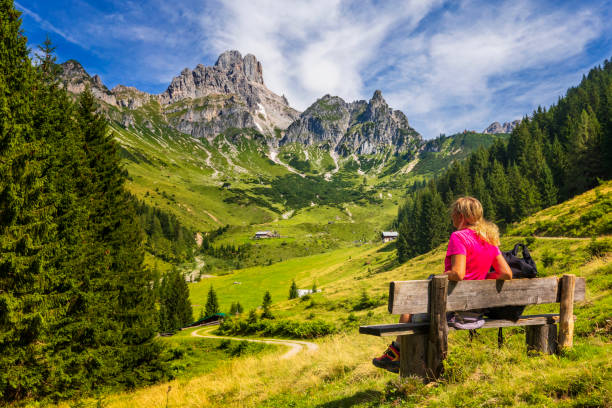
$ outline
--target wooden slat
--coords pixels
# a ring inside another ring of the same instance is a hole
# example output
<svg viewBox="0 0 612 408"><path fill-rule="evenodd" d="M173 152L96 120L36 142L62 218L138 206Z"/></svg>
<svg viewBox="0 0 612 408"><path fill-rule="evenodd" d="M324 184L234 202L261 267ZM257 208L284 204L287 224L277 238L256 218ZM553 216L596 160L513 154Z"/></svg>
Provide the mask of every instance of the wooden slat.
<svg viewBox="0 0 612 408"><path fill-rule="evenodd" d="M486 280L449 282L447 302L447 311L460 311L500 306L539 304L560 302L560 283L558 277L546 277L548 278L518 279L509 281L495 280ZM428 311L429 296L428 291L430 280L417 280L415 281L399 281L391 282L389 293L389 312L393 314L416 313L424 313ZM584 300L586 283L584 278L576 278L574 301Z"/></svg>
<svg viewBox="0 0 612 408"><path fill-rule="evenodd" d="M359 333L377 336L395 336L400 335L423 334L428 332L429 322L423 322L419 323L406 323L388 324L364 326L359 326Z"/></svg>
<svg viewBox="0 0 612 408"><path fill-rule="evenodd" d="M391 336L418 334L428 333L429 328L429 322L421 322L417 323L403 323L363 326L358 329L361 334L365 334L384 337ZM485 325L481 328L488 328L511 327L540 325L551 324L556 324L559 320L559 314L542 314L540 315L531 315L523 316L517 321L498 319L485 319ZM455 330L455 329L449 326L449 330ZM574 315L574 320L577 318Z"/></svg>

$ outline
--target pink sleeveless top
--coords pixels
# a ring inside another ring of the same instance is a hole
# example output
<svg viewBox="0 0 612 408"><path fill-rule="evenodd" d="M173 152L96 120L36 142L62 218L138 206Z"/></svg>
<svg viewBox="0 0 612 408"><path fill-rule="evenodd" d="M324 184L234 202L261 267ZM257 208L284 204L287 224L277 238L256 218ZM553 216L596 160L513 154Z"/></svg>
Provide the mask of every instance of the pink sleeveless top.
<svg viewBox="0 0 612 408"><path fill-rule="evenodd" d="M495 257L501 253L498 247L490 244L480 237L477 233L470 229L464 229L453 232L450 237L444 263L446 271L451 269L451 255L462 254L466 255L466 272L464 280L481 280L485 279Z"/></svg>

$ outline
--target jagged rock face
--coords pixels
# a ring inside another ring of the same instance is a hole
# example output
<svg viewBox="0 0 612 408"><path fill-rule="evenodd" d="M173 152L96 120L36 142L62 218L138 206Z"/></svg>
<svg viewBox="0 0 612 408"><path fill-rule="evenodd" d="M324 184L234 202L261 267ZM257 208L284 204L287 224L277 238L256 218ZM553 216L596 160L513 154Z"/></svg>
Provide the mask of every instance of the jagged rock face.
<svg viewBox="0 0 612 408"><path fill-rule="evenodd" d="M288 128L280 144L299 143L308 145L329 142L333 150L342 155L359 154L374 154L389 150L400 153L410 151L415 151L420 146L422 139L418 132L411 128L405 115L400 111L391 109L384 100L381 92L377 90L369 102L359 101L347 103L340 98L326 95L311 106Z"/></svg>
<svg viewBox="0 0 612 408"><path fill-rule="evenodd" d="M214 137L219 131L232 127L253 127L265 134L274 135L275 128L286 129L300 114L289 106L285 97L276 95L264 86L261 63L250 53L243 58L238 51L227 51L219 56L214 67L199 65L192 71L188 69L183 70L180 75L174 79L166 91L160 95L160 101L165 110L180 102L183 113L171 123L180 123L180 131L187 131L197 137ZM235 97L214 105L209 104L210 98L217 98L224 95L231 95Z"/></svg>
<svg viewBox="0 0 612 408"><path fill-rule="evenodd" d="M511 122L504 122L503 125L498 122L494 122L485 129L482 133L489 134L511 133L516 126L522 121L516 120Z"/></svg>
<svg viewBox="0 0 612 408"><path fill-rule="evenodd" d="M303 112L297 120L290 125L280 143L282 145L292 143L298 143L306 145L310 145L328 142L332 145L334 149L348 128L351 118L352 106L340 98L336 96L325 95Z"/></svg>
<svg viewBox="0 0 612 408"><path fill-rule="evenodd" d="M62 86L66 88L71 93L76 94L80 94L89 86L92 93L97 99L101 100L110 105L116 106L116 101L115 97L102 82L98 75L91 77L85 70L80 63L74 60L69 60L60 65L61 69L59 77L59 80Z"/></svg>
<svg viewBox="0 0 612 408"><path fill-rule="evenodd" d="M200 64L194 70L184 69L179 76L174 78L166 91L159 95L153 95L140 91L135 88L119 85L109 91L102 83L97 75L92 78L78 62L70 60L62 64L61 81L70 93L79 94L89 85L95 97L110 105L126 110L120 118L112 117L126 127L134 124L134 118L129 112L152 102L164 117L169 125L182 132L198 137L212 138L230 128L253 128L268 136L276 136L277 129L284 130L299 116L299 112L290 107L286 97L278 95L267 89L264 84L261 64L254 55L248 54L243 58L238 51L228 51L221 54L214 67L206 67Z"/></svg>

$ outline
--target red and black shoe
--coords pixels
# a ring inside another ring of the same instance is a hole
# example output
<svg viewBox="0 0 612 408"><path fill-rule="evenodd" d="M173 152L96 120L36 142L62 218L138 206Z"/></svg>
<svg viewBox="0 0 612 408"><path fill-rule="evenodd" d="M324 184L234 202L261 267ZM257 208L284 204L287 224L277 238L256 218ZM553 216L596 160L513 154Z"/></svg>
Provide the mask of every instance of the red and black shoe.
<svg viewBox="0 0 612 408"><path fill-rule="evenodd" d="M400 363L400 356L399 345L394 341L387 349L383 354L383 355L372 360L373 365L379 368L382 368L394 373L399 373Z"/></svg>

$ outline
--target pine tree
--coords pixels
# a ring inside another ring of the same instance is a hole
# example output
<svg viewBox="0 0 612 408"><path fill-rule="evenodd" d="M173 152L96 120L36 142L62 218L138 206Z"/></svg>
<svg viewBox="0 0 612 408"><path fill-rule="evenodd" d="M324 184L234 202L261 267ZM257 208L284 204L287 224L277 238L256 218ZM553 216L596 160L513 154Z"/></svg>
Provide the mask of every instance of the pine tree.
<svg viewBox="0 0 612 408"><path fill-rule="evenodd" d="M293 280L290 288L289 295L288 299L294 299L298 297L298 289L296 284Z"/></svg>
<svg viewBox="0 0 612 408"><path fill-rule="evenodd" d="M242 314L244 311L243 306L239 303L241 302L237 302L236 305L236 313L238 314Z"/></svg>
<svg viewBox="0 0 612 408"><path fill-rule="evenodd" d="M237 306L236 302L232 302L231 307L230 305L229 315L232 316L236 315L237 313Z"/></svg>
<svg viewBox="0 0 612 408"><path fill-rule="evenodd" d="M266 319L273 319L274 317L270 309L272 303L272 299L270 294L267 290L263 298L262 308L263 310L261 318Z"/></svg>
<svg viewBox="0 0 612 408"><path fill-rule="evenodd" d="M20 13L13 8L12 1L2 0L0 4L0 274L0 378L0 400L8 401L31 396L38 397L52 394L61 397L53 388L57 368L53 353L55 349L66 350L62 335L58 340L50 330L81 305L82 296L72 296L73 283L68 272L80 265L79 230L71 231L86 219L84 210L76 205L74 170L78 166L79 156L69 100L50 80L46 81L41 71L33 66L28 56L27 41L20 31ZM83 382L83 375L72 379L77 386ZM73 322L80 325L79 318Z"/></svg>
<svg viewBox="0 0 612 408"><path fill-rule="evenodd" d="M255 309L251 309L248 316L247 321L248 324L253 324L257 322L258 318L258 317L257 313Z"/></svg>
<svg viewBox="0 0 612 408"><path fill-rule="evenodd" d="M121 167L117 147L112 133L108 131L106 120L96 112L97 105L91 91L87 90L80 95L76 116L86 155L86 171L83 177L86 181L83 190L88 207L90 222L88 226L92 239L89 254L93 263L91 288L94 299L91 312L105 321L100 330L117 351L108 361L109 366L118 365L118 374L112 379L127 386L158 379L165 371L161 365L159 344L153 341L155 333L154 293L150 284L152 278L151 272L143 267L144 253L142 232L136 212L136 203L125 189L126 174Z"/></svg>
<svg viewBox="0 0 612 408"><path fill-rule="evenodd" d="M219 313L219 306L217 296L215 291L212 285L211 285L208 293L207 300L205 307L205 313L207 317L217 313Z"/></svg>

